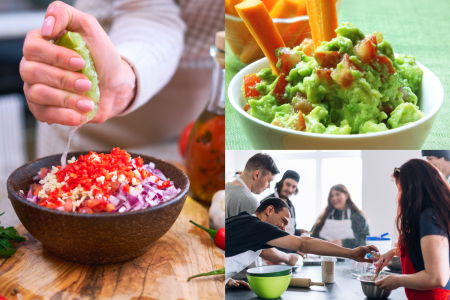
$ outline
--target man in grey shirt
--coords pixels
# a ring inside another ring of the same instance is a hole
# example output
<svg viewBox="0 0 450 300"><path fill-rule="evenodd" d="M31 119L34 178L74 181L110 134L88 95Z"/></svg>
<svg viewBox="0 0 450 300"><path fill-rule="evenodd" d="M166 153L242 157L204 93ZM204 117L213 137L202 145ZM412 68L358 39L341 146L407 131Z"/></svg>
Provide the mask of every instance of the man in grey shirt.
<svg viewBox="0 0 450 300"><path fill-rule="evenodd" d="M254 197L252 193L259 194L269 187L271 182L276 174L280 173L272 157L266 154L258 153L249 159L242 174L235 180L225 185L225 200L226 204L225 219L236 215L246 210L249 214L254 214L259 205L258 200Z"/></svg>

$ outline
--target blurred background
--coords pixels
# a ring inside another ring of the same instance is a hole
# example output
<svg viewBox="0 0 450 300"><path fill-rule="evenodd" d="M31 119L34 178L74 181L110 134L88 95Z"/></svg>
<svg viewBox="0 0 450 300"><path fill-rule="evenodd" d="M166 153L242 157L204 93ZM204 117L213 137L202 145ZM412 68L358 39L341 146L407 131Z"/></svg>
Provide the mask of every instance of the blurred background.
<svg viewBox="0 0 450 300"><path fill-rule="evenodd" d="M0 0L0 7L0 192L1 198L6 197L6 180L10 173L24 163L35 158L35 136L36 120L28 108L23 92L23 82L19 73L19 64L22 58L22 50L25 37L27 32L42 26L47 6L53 1L49 0ZM17 223L16 217L12 211L11 205L0 208L0 212L7 211L1 220L3 225ZM75 1L62 1L71 4Z"/></svg>
<svg viewBox="0 0 450 300"><path fill-rule="evenodd" d="M294 170L300 174L299 191L297 195L292 195L290 199L295 207L297 228L310 230L327 205L328 194L332 185L341 184L346 186L354 203L366 215L371 236L378 236L388 232L393 244L398 240L395 228L395 220L397 208L396 202L397 188L390 177L395 167L399 167L408 160L414 158L422 158L420 150L409 150L397 151L393 150L373 151L362 150L352 151L321 151L317 150L285 151L226 150L226 176L227 182L233 181L236 172L242 172L248 159L258 152L270 154L281 172L271 182L271 187L259 195L254 195L259 201L274 192L275 185L282 177L286 170Z"/></svg>

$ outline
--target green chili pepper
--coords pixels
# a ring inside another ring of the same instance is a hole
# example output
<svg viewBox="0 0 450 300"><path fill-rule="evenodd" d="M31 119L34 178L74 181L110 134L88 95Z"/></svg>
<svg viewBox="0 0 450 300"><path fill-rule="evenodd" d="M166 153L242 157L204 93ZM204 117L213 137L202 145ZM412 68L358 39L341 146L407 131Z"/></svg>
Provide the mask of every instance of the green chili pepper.
<svg viewBox="0 0 450 300"><path fill-rule="evenodd" d="M91 82L91 89L83 95L85 95L91 98L94 103L94 109L91 111L85 114L87 118L86 122L88 122L94 118L96 114L98 109L97 105L100 97L100 93L98 85L99 83L98 76L91 56L86 44L79 33L67 31L64 35L55 42L55 44L76 51L82 57L85 62L85 65L82 70L78 71L86 76Z"/></svg>
<svg viewBox="0 0 450 300"><path fill-rule="evenodd" d="M214 275L225 274L225 268L221 268L223 269L216 270L208 273L203 273L192 276L187 279L187 281L189 281L194 278L198 277Z"/></svg>

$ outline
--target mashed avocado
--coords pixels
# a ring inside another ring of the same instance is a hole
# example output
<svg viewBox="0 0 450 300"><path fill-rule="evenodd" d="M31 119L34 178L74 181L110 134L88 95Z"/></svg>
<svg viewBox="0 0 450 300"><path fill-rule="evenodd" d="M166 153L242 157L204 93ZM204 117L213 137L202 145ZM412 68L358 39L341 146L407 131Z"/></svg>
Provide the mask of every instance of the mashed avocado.
<svg viewBox="0 0 450 300"><path fill-rule="evenodd" d="M254 117L280 127L308 132L331 134L353 134L378 132L400 127L420 119L425 115L418 109L416 93L421 83L423 72L415 62L415 58L410 55L394 55L391 45L385 40L379 31L366 36L351 23L344 23L336 31L337 37L328 42L324 42L311 53L312 40L305 39L301 45L293 48L278 48L276 52L278 60L277 68L281 71L278 77L271 69L264 69L256 74L247 75L243 87L247 103L245 110Z"/></svg>

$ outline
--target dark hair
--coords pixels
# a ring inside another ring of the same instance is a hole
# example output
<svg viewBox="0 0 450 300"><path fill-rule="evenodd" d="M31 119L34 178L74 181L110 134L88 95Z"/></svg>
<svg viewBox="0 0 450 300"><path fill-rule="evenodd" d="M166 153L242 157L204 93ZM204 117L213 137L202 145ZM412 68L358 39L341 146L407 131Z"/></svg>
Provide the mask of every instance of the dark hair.
<svg viewBox="0 0 450 300"><path fill-rule="evenodd" d="M285 208L287 208L289 212L289 207L286 202L279 198L275 197L271 197L266 199L261 202L255 213L263 213L269 206L273 206L275 210L275 213L278 213Z"/></svg>
<svg viewBox="0 0 450 300"><path fill-rule="evenodd" d="M360 209L356 206L352 200L350 195L347 189L344 185L340 184L339 184L332 186L329 192L328 199L328 204L324 211L320 216L314 226L311 232L311 235L316 235L318 236L320 232L323 227L326 220L331 212L334 208L331 202L332 195L332 191L338 191L347 195L346 206L346 208L350 208L352 210L350 211L358 212L364 215Z"/></svg>
<svg viewBox="0 0 450 300"><path fill-rule="evenodd" d="M261 171L261 172L263 176L267 174L268 171L274 175L280 173L280 172L271 156L267 154L259 153L257 153L248 160L244 169L250 172L253 172L257 170Z"/></svg>
<svg viewBox="0 0 450 300"><path fill-rule="evenodd" d="M276 183L275 188L277 191L280 196L280 193L282 189L284 182L287 178L284 179ZM293 194L296 195L297 195L299 190L298 191L298 186L297 186Z"/></svg>
<svg viewBox="0 0 450 300"><path fill-rule="evenodd" d="M449 236L450 224L450 187L435 167L429 163L421 159L411 159L400 167L395 169L392 175L396 183L400 185L400 190L398 196L398 207L396 221L396 226L399 233L398 250L402 247L406 249L411 255L418 255L420 252L420 234L419 223L421 214L427 209L431 209L433 215L436 219L441 230Z"/></svg>

